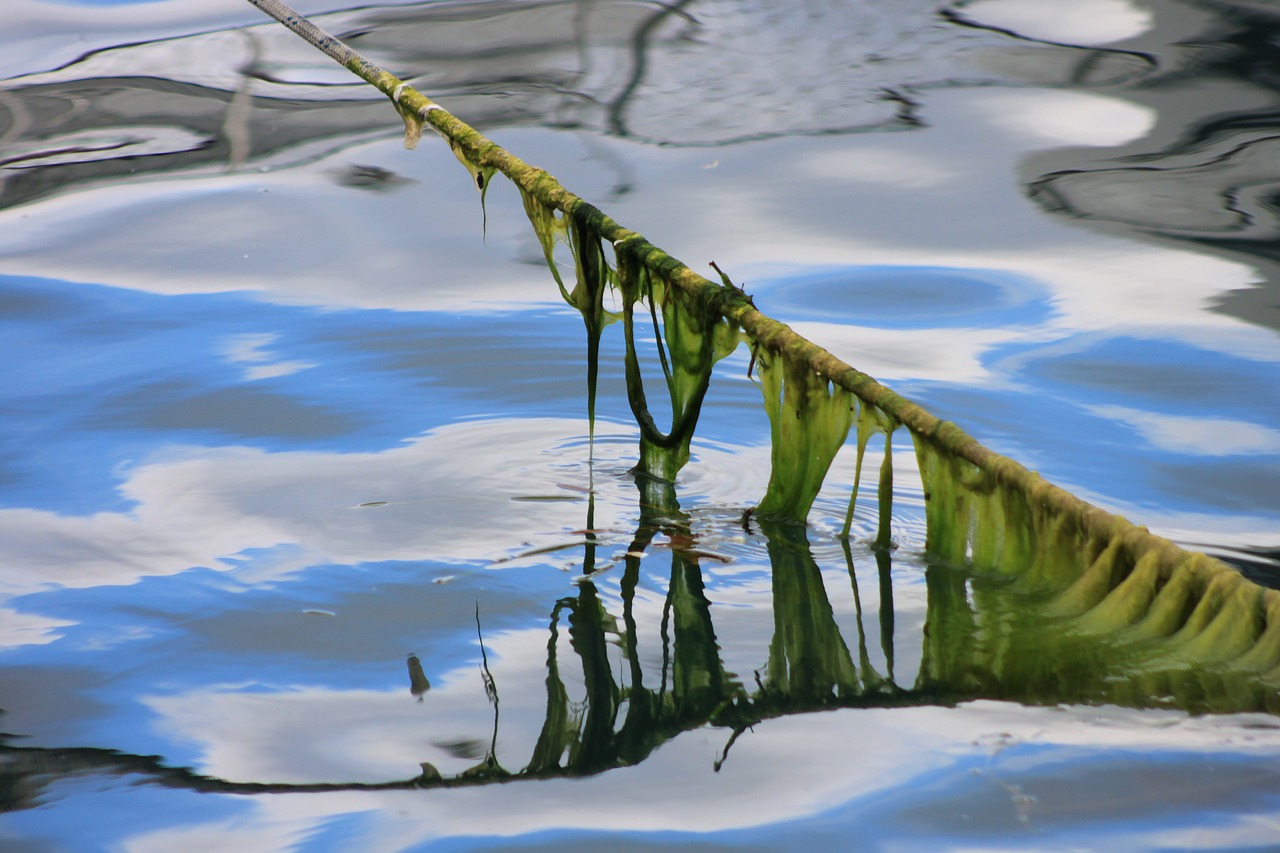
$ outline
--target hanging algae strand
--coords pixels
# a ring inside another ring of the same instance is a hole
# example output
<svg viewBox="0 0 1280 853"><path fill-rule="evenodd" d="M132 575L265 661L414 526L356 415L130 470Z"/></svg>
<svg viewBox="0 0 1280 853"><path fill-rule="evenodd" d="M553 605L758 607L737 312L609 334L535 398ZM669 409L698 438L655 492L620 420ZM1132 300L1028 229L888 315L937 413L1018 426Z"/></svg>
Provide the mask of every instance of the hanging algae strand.
<svg viewBox="0 0 1280 853"><path fill-rule="evenodd" d="M564 300L581 314L587 333L587 372L589 439L593 449L600 340L604 327L615 320L616 316L604 309L605 290L615 277L605 258L600 238L588 227L577 221L572 223L529 193L522 190L524 209L542 249L545 260ZM574 284L572 290L566 287L555 258L555 247L562 243L568 246L574 261Z"/></svg>
<svg viewBox="0 0 1280 853"><path fill-rule="evenodd" d="M472 179L473 183L480 194L482 213L482 240L487 236L487 212L485 201L491 178L496 171L495 167L478 165L470 159L460 146L450 139L450 147L457 160L466 168ZM411 114L402 113L405 119L407 127L415 119ZM409 141L410 131L406 129L406 147L413 148ZM418 132L419 136L421 132L419 123Z"/></svg>
<svg viewBox="0 0 1280 853"><path fill-rule="evenodd" d="M753 340L757 351L810 370L906 427L913 437L925 492L928 552L940 559L967 562L1017 577L1020 584L1054 580L1056 589L1071 588L1064 578L1080 578L1091 596L1132 595L1137 582L1125 583L1146 556L1154 553L1157 570L1146 583L1164 584L1151 600L1152 614L1158 613L1161 631L1172 628L1180 649L1203 655L1212 638L1228 638L1240 664L1274 673L1280 666L1280 591L1259 588L1219 560L1192 554L1049 483L1011 459L990 451L954 424L943 421L757 310L740 290L710 281L565 189L554 177L521 161L394 76L382 70L277 0L248 0L390 97L409 129L426 122L462 152L473 166L501 171L523 191L614 247L619 268L631 264L633 277L643 272L708 317L721 317ZM794 513L801 500L770 498ZM1186 595L1180 604L1164 596L1170 586ZM653 466L669 472L679 452Z"/></svg>
<svg viewBox="0 0 1280 853"><path fill-rule="evenodd" d="M616 269L608 264L602 239L590 226L559 216L530 193L522 193L524 208L543 251L544 258L564 300L581 313L588 332L588 409L593 433L600 339L603 328L617 318L603 307L607 286L615 285L621 299L626 350L625 374L629 403L641 432L638 474L670 483L689 459L689 449L714 364L738 346L738 331L720 316L650 274L626 252L615 248ZM655 345L672 412L672 424L667 432L658 427L648 405L635 335L635 305L647 302L654 329ZM554 255L557 244L567 245L573 259L575 285L567 287Z"/></svg>
<svg viewBox="0 0 1280 853"><path fill-rule="evenodd" d="M848 391L832 385L807 366L757 348L759 383L771 429L771 473L766 493L755 510L756 515L803 522L809 512L833 459L843 444L852 424L855 400Z"/></svg>
<svg viewBox="0 0 1280 853"><path fill-rule="evenodd" d="M617 256L617 278L622 297L625 344L625 374L629 404L641 431L640 458L636 471L650 477L671 482L689 459L690 446L714 364L738 347L738 330L717 313L642 266L628 253L619 249ZM635 305L648 300L654 325L655 344L665 379L671 411L671 426L666 433L658 427L649 409L635 336Z"/></svg>
<svg viewBox="0 0 1280 853"><path fill-rule="evenodd" d="M854 478L844 524L840 534L841 538L847 540L850 535L861 479L862 467L866 449L871 437L878 432L883 432L886 437L885 459L882 463L879 489L880 517L877 545L887 548L892 496L892 473L891 450L892 433L897 427L896 421L875 406L860 402L856 423L856 456Z"/></svg>

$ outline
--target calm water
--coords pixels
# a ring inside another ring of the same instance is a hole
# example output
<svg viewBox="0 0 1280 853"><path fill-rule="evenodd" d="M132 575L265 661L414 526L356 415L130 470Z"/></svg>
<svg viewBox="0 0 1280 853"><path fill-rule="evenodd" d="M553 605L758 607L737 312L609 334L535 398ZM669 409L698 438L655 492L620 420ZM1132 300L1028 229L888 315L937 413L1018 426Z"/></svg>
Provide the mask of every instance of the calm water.
<svg viewBox="0 0 1280 853"><path fill-rule="evenodd" d="M0 310L7 367L0 375L0 762L0 848L18 851L651 849L1256 850L1280 845L1280 719L1263 713L1188 715L1220 707L1218 686L1102 669L1085 644L1058 642L1032 595L924 562L922 501L906 436L895 441L894 551L875 552L876 505L860 500L850 548L837 539L853 476L852 447L840 456L805 530L741 523L768 483L769 425L743 349L719 364L673 512L643 506L631 476L637 434L622 390L620 336L606 330L595 446L587 438L583 320L561 301L514 189L495 182L484 215L466 174L436 138L408 152L386 101L247 4L226 0L79 4L10 0L0 18ZM602 0L300 8L500 142L701 272L715 259L768 313L1078 495L1280 586L1280 131L1280 6L1271 3L990 0L944 7L931 3L617 3Z"/></svg>

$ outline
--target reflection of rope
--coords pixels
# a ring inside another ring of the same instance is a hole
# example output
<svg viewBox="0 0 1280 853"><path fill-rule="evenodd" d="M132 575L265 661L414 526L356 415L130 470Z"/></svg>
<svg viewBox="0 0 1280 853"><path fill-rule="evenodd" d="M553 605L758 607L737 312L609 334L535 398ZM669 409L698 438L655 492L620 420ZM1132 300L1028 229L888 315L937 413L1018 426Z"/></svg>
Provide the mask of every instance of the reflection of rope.
<svg viewBox="0 0 1280 853"><path fill-rule="evenodd" d="M252 141L249 121L252 105L252 94L251 89L254 76L253 71L260 58L260 46L256 37L248 30L239 31L249 44L251 55L241 70L242 81L229 103L223 126L223 133L229 143L227 171L234 171L240 168L248 158Z"/></svg>
<svg viewBox="0 0 1280 853"><path fill-rule="evenodd" d="M714 772L718 773L727 759L729 751L741 734L745 731L750 730L754 732L753 726L749 725L735 728L725 745L720 755L715 761L713 765Z"/></svg>
<svg viewBox="0 0 1280 853"><path fill-rule="evenodd" d="M626 127L625 112L633 95L642 82L647 70L647 50L649 39L660 24L672 15L679 15L692 20L683 10L692 0L679 0L675 3L665 6L638 29L633 37L632 46L634 61L631 75L621 91L609 104L609 128L611 132L624 137L629 135Z"/></svg>
<svg viewBox="0 0 1280 853"><path fill-rule="evenodd" d="M253 5L279 21L309 43L362 77L368 79L357 67L374 76L383 72L380 68L357 53L335 37L323 30L279 0L247 0Z"/></svg>
<svg viewBox="0 0 1280 853"><path fill-rule="evenodd" d="M475 618L479 645L482 656L482 677L487 697L495 709L495 731L494 736L496 741L496 730L499 699L495 681L489 668L486 651L483 640L479 615L478 601L475 608Z"/></svg>
<svg viewBox="0 0 1280 853"><path fill-rule="evenodd" d="M4 88L0 88L0 105L7 109L10 114L11 121L9 127L0 137L0 191L8 176L3 168L4 163L3 154L9 143L20 138L31 125L31 118L30 113L22 101Z"/></svg>

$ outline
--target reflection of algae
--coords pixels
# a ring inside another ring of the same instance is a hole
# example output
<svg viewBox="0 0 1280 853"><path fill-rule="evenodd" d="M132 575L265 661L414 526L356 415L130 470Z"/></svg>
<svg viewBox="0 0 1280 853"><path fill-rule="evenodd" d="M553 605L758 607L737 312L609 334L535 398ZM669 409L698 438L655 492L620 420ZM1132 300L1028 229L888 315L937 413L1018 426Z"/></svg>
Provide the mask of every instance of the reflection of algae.
<svg viewBox="0 0 1280 853"><path fill-rule="evenodd" d="M410 689L411 695L421 702L424 696L430 689L431 685L416 654L410 654L407 659L407 666L410 679Z"/></svg>
<svg viewBox="0 0 1280 853"><path fill-rule="evenodd" d="M547 662L547 714L524 776L579 775L637 763L670 737L713 720L735 721L734 707L746 694L721 661L703 584L686 517L668 500L660 514L642 507L642 521L627 552L625 573L621 585L623 612L621 632L590 581L580 581L576 597L560 599L553 608ZM632 609L640 571L641 556L660 530L673 541L670 579L661 634L663 669L659 685L646 686L640 658L641 641ZM562 613L568 613L570 647L580 662L585 695L579 703L571 702L562 674L558 625ZM620 650L626 661L626 685L616 676L611 660ZM583 568L589 568L592 557L588 555Z"/></svg>
<svg viewBox="0 0 1280 853"><path fill-rule="evenodd" d="M928 542L933 557L945 563L1008 579L1014 589L1041 597L1026 609L1038 618L1053 621L1055 634L1087 639L1108 668L1162 674L1167 679L1180 672L1248 674L1259 689L1274 694L1280 683L1280 594L1258 586L1214 559L1185 551L1137 526L1085 504L1009 460L997 457L984 468L918 438L917 449L927 505Z"/></svg>
<svg viewBox="0 0 1280 853"><path fill-rule="evenodd" d="M774 632L769 651L768 676L764 683L766 702L797 708L836 705L862 693L853 661L836 624L819 569L811 554L803 527L773 527L768 528L773 595Z"/></svg>
<svg viewBox="0 0 1280 853"><path fill-rule="evenodd" d="M560 599L551 610L546 665L547 708L533 750L523 769L509 774L498 760L499 731L496 702L493 734L482 762L456 775L444 776L428 763L416 777L382 782L285 783L225 780L163 765L158 759L99 749L50 749L0 744L5 785L0 786L0 808L15 810L42 803L41 792L62 777L94 773L148 780L174 788L224 794L310 793L462 787L584 775L640 763L661 745L684 732L715 725L727 732L722 754L712 765L719 771L731 746L756 724L776 717L820 709L946 705L982 697L1051 705L1068 702L1111 703L1134 707L1177 707L1193 711L1280 711L1275 681L1247 668L1258 643L1226 669L1182 660L1176 632L1115 643L1116 630L1099 643L1079 614L1051 612L1057 593L1022 589L1020 575L977 574L939 564L926 571L927 609L918 679L906 687L894 681L891 552L876 549L880 605L880 641L887 672L878 674L870 664L857 576L847 541L844 554L851 583L858 653L855 664L802 526L765 522L773 582L773 636L757 653L765 665L751 689L724 666L689 520L670 499L660 511L641 504L639 526L626 549L626 568L620 584L622 619L612 614L591 580L580 582L575 596ZM642 636L633 612L643 554L660 531L671 540L671 567L661 628ZM582 697L575 702L567 688L561 626L568 621L569 649L581 670ZM1217 580L1219 588L1201 598L1228 601L1239 591ZM646 683L644 661L662 660L658 683ZM1229 642L1212 647L1228 655L1245 647ZM487 694L496 701L497 687L485 667ZM588 547L583 570L594 566L594 551ZM1252 662L1267 670L1270 652ZM1157 570L1150 560L1134 571ZM657 640L660 656L647 647Z"/></svg>
<svg viewBox="0 0 1280 853"><path fill-rule="evenodd" d="M1280 712L1280 680L1269 662L1273 648L1261 653L1250 628L1228 636L1209 635L1190 626L1191 620L1169 634L1115 627L1108 614L1095 619L1092 612L1077 616L1055 613L1053 594L1022 592L1014 580L970 575L939 565L928 573L928 620L919 687L953 690L960 694L1038 703L1110 703L1132 707L1177 707L1194 713L1255 711Z"/></svg>
<svg viewBox="0 0 1280 853"><path fill-rule="evenodd" d="M580 582L576 597L560 599L552 609L547 664L547 713L531 758L521 777L579 775L637 763L672 736L710 724L733 730L729 744L756 722L788 714L825 708L917 704L938 701L937 685L930 685L927 693L899 688L892 683L892 613L888 553L880 552L881 643L889 674L878 674L869 663L852 557L848 565L857 612L860 663L855 664L843 637L803 526L765 521L773 582L774 632L768 646L767 661L753 691L737 679L723 663L699 562L699 551L687 518L670 499L659 511L642 503L640 524L626 551L626 569L620 584L622 619L610 615L591 581ZM646 684L642 656L648 638L639 635L633 609L643 555L659 531L671 540L671 565L658 640L662 647L659 684ZM571 648L580 663L584 697L573 703L565 686L559 630L562 614L569 613ZM625 679L610 663L620 652ZM586 556L585 569L595 558Z"/></svg>
<svg viewBox="0 0 1280 853"><path fill-rule="evenodd" d="M424 121L444 136L471 172L496 169L512 180L525 196L573 224L578 256L601 260L593 287L601 289L606 278L602 244L613 246L628 328L628 391L642 433L641 470L669 481L687 457L688 444L716 345L705 340L723 326L740 329L765 367L765 399L775 408L775 465L763 508L782 516L804 517L832 455L832 438L851 407L838 416L825 406L851 393L859 404L859 450L865 448L862 414L883 420L887 436L900 424L912 434L925 493L928 552L937 561L1009 578L1019 591L1049 596L1038 605L1040 615L1073 636L1107 636L1098 653L1155 667L1251 674L1259 684L1280 681L1280 592L1259 588L1217 560L1183 550L1052 485L1014 461L988 450L952 423L942 421L759 311L741 289L712 283L568 191L545 171L529 166L394 77L273 0L250 0L388 95L406 122L407 140ZM673 430L664 434L653 425L638 381L629 306L645 296L663 308L666 342L673 356L667 379L673 405ZM887 442L879 492L881 509L877 545L888 546L892 492L892 466ZM784 407L793 400L818 410L813 422L796 429ZM671 330L693 354L682 377ZM679 312L674 321L665 314L670 304Z"/></svg>

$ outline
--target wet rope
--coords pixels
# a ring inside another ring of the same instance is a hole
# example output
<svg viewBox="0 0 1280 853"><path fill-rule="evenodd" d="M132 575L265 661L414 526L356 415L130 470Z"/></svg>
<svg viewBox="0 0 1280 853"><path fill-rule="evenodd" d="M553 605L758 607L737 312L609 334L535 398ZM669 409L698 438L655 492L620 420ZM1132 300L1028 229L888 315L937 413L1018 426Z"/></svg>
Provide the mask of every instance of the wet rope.
<svg viewBox="0 0 1280 853"><path fill-rule="evenodd" d="M930 553L949 561L1040 578L1052 589L1072 588L1077 614L1105 601L1131 600L1129 578L1144 573L1161 593L1150 604L1151 608L1174 607L1180 614L1195 608L1184 628L1205 641L1225 631L1233 634L1251 668L1280 674L1280 592L1258 587L1220 561L1185 550L1050 483L1013 460L988 449L951 422L940 419L755 308L747 294L727 283L713 283L563 187L554 176L519 159L395 76L383 70L278 0L247 0L388 96L406 123L405 145L413 147L426 124L438 132L473 173L499 170L529 198L564 214L580 231L612 244L620 266L634 264L740 328L751 340L753 353L768 353L849 392L889 422L907 428L914 440L925 490ZM1108 606L1118 627L1139 622L1147 615L1145 607ZM1187 599L1169 604L1170 590L1186 590Z"/></svg>

